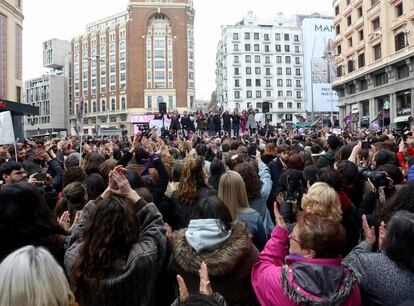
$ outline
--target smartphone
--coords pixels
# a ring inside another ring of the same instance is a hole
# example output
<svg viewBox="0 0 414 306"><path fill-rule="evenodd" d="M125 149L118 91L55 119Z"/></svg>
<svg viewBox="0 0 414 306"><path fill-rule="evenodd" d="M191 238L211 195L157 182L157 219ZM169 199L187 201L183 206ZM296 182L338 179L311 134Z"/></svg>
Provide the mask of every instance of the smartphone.
<svg viewBox="0 0 414 306"><path fill-rule="evenodd" d="M34 176L34 178L38 181L45 181L47 177L47 174L45 173L36 173Z"/></svg>
<svg viewBox="0 0 414 306"><path fill-rule="evenodd" d="M362 144L361 148L365 150L367 150L371 148L371 143L367 141L363 141L365 142L362 142Z"/></svg>

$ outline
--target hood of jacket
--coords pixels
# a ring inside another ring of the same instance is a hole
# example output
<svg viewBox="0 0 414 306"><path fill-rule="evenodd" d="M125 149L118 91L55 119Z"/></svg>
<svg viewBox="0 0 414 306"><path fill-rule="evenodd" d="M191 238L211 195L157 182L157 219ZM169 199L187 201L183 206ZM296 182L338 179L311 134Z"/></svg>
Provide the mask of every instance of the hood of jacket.
<svg viewBox="0 0 414 306"><path fill-rule="evenodd" d="M284 266L282 272L282 283L286 294L295 302L299 304L320 306L325 305L341 305L351 293L354 287L358 282L358 275L354 270L346 268L341 264L342 258L332 259L312 259L300 258L292 256L287 256L286 261L287 265Z"/></svg>
<svg viewBox="0 0 414 306"><path fill-rule="evenodd" d="M239 221L233 221L230 237L226 241L216 248L211 249L198 253L195 251L187 241L186 236L187 229L179 230L174 238L173 245L173 253L172 264L188 273L197 274L203 261L207 264L209 271L209 275L214 276L221 276L231 272L242 257L246 255L252 246L250 235L244 223Z"/></svg>

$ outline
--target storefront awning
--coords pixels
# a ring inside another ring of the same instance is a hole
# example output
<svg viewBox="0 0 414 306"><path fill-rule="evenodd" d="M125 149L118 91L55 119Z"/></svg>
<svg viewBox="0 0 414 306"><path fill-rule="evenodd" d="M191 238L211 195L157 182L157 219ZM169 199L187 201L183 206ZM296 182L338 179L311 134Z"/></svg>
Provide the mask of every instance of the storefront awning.
<svg viewBox="0 0 414 306"><path fill-rule="evenodd" d="M33 115L39 115L39 107L32 106L27 104L19 103L7 100L1 99L0 100L0 112L6 111L10 111L12 115L12 116Z"/></svg>

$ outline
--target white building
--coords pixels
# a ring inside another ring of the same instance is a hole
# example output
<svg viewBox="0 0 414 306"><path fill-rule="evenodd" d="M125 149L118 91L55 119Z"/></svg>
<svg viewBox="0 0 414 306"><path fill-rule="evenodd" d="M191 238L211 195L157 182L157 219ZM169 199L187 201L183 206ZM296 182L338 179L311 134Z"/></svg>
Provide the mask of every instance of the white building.
<svg viewBox="0 0 414 306"><path fill-rule="evenodd" d="M39 107L39 116L34 116L26 117L25 126L26 137L60 132L67 133L69 124L68 104L69 98L68 84L70 69L70 54L71 46L70 42L56 39L52 39L43 43L43 67L54 69L47 74L41 77L25 81L25 103L31 105Z"/></svg>
<svg viewBox="0 0 414 306"><path fill-rule="evenodd" d="M226 26L222 28L222 36L217 48L216 69L216 86L218 104L231 111L235 108L242 110L252 108L262 109L262 103L266 101L270 102L270 114L272 114L272 124L283 123L297 123L296 115L306 116L306 109L304 93L303 41L301 28L297 24L295 20L285 19L281 13L274 20L260 20L250 11L243 20L235 25Z"/></svg>

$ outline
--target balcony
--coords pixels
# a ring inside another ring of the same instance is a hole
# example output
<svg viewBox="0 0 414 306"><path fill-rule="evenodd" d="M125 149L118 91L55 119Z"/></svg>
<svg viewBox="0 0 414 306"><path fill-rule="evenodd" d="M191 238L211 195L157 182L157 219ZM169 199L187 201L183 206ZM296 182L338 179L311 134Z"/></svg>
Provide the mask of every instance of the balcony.
<svg viewBox="0 0 414 306"><path fill-rule="evenodd" d="M266 63L265 61L264 66L267 67L271 67L274 65L270 62Z"/></svg>
<svg viewBox="0 0 414 306"><path fill-rule="evenodd" d="M369 10L368 8L367 15L367 19L369 20L373 17L380 12L381 7L380 6L380 2L382 1L378 0Z"/></svg>

